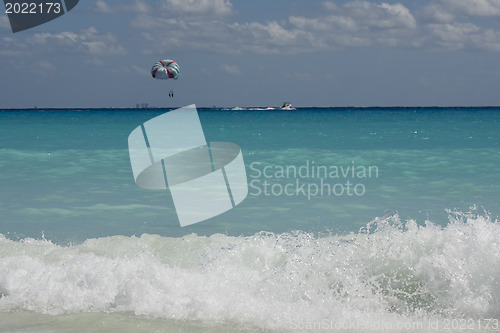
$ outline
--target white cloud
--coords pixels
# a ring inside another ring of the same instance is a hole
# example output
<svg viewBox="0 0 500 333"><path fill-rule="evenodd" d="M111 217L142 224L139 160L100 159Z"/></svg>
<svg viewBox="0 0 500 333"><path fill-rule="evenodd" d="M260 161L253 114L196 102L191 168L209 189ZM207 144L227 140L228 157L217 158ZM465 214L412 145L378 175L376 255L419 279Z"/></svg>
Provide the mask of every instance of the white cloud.
<svg viewBox="0 0 500 333"><path fill-rule="evenodd" d="M461 19L469 20L473 17L496 17L500 16L500 0L438 0L425 6L421 17L426 20L432 21L435 23L449 23L457 20L457 16Z"/></svg>
<svg viewBox="0 0 500 333"><path fill-rule="evenodd" d="M434 48L457 49L484 49L494 51L500 51L500 32L490 28L486 20L490 17L500 16L500 0L439 0L429 4L423 9L421 18L428 23L422 28L421 41L420 45L427 45Z"/></svg>
<svg viewBox="0 0 500 333"><path fill-rule="evenodd" d="M19 44L14 38L10 37L2 37L4 38L0 38L0 55L3 56L18 56L22 55L25 50L27 49L25 45Z"/></svg>
<svg viewBox="0 0 500 333"><path fill-rule="evenodd" d="M348 2L341 6L331 2L326 2L322 5L332 14L311 18L299 17L295 16L290 18L291 22L298 27L303 28L311 28L315 30L331 30L335 31L339 30L358 31L364 29L415 29L417 25L416 20L408 8L400 4L394 4L380 3L380 4L363 1Z"/></svg>
<svg viewBox="0 0 500 333"><path fill-rule="evenodd" d="M272 21L265 24L255 22L247 24L233 24L231 27L240 33L241 36L246 36L248 39L246 45L256 46L256 44L260 44L265 47L293 45L303 34L300 30L294 29L285 29L282 25L275 21Z"/></svg>
<svg viewBox="0 0 500 333"><path fill-rule="evenodd" d="M232 14L233 10L233 6L229 0L164 0L163 4L163 8L167 11L178 12L186 14L190 14L227 15Z"/></svg>
<svg viewBox="0 0 500 333"><path fill-rule="evenodd" d="M500 0L434 0L420 10L414 13L402 3L351 0L340 2L329 1L321 3L323 11L316 14L290 16L285 20L254 21L244 22L231 20L235 10L230 0L161 0L154 11L142 0L136 0L109 8L104 0L98 0L97 5L102 13L119 10L137 13L130 25L140 32L137 37L149 43L140 49L143 54L153 54L173 47L196 51L211 51L223 53L299 53L338 48L380 46L389 47L400 46L404 47L460 49L469 47L496 50L498 32L467 18L500 14ZM100 50L109 50L106 40L102 38L92 43L79 45L86 46L87 52L96 53ZM68 39L73 36L63 36Z"/></svg>
<svg viewBox="0 0 500 333"><path fill-rule="evenodd" d="M177 19L161 17L154 17L145 13L136 17L130 24L135 28L140 28L143 39L148 42L147 47L152 50L161 51L175 47L182 48L189 50L208 50L221 52L235 53L239 50L232 50L235 46L235 36L229 24L216 20L207 21L199 20L189 20L182 18Z"/></svg>
<svg viewBox="0 0 500 333"><path fill-rule="evenodd" d="M401 4L396 4L392 5L385 3L383 3L377 6L382 13L383 18L382 21L382 26L385 28L391 28L400 27L405 28L412 29L416 28L416 21L410 10Z"/></svg>
<svg viewBox="0 0 500 333"><path fill-rule="evenodd" d="M309 32L308 37L311 46L322 48L336 46L344 47L377 45L393 45L404 44L408 42L408 37L413 35L417 28L417 21L408 8L400 4L375 3L364 1L351 1L341 5L331 2L323 2L323 7L328 11L326 15L321 15L311 18L296 16L289 17L289 21L292 26L303 31Z"/></svg>
<svg viewBox="0 0 500 333"><path fill-rule="evenodd" d="M248 51L256 53L278 53L282 54L291 53L300 53L309 52L316 49L325 47L325 45L319 45L323 42L315 36L315 34L308 30L295 27L288 22L283 22L272 21L265 23L252 22L250 23L236 23L229 25L229 34L236 36L229 39L238 41L237 47L238 51L244 52Z"/></svg>
<svg viewBox="0 0 500 333"><path fill-rule="evenodd" d="M352 1L342 5L331 2L323 3L328 12L312 17L292 16L286 21L250 22L228 22L222 18L216 19L212 17L204 19L197 17L160 15L154 17L148 14L138 15L132 23L133 27L142 29L141 33L149 40L154 40L156 45L152 46L161 49L174 46L197 50L209 50L227 53L253 52L258 53L293 53L308 52L323 49L356 46L408 44L408 36L412 35L416 29L416 21L409 9L400 4L374 3L363 1ZM212 12L226 15L233 10L230 2L221 0L193 0L189 1L173 0L165 0L164 10L180 10L190 13Z"/></svg>
<svg viewBox="0 0 500 333"><path fill-rule="evenodd" d="M140 0L136 0L133 6L132 7L134 12L141 13L145 13L150 11L151 9L151 8L147 3L147 2Z"/></svg>
<svg viewBox="0 0 500 333"><path fill-rule="evenodd" d="M97 12L106 13L112 13L113 11L111 8L105 1L101 0L97 0L96 5L97 8L95 9Z"/></svg>
<svg viewBox="0 0 500 333"><path fill-rule="evenodd" d="M60 52L75 52L86 53L96 55L111 55L125 52L125 50L118 42L116 37L111 33L101 34L93 27L83 30L78 33L74 32L48 33L46 32L34 34L29 40L30 43L40 45L45 45L51 49L56 49Z"/></svg>
<svg viewBox="0 0 500 333"><path fill-rule="evenodd" d="M445 8L439 4L433 3L425 6L420 17L426 21L429 21L433 23L447 23L451 22L455 20L455 15L448 10L450 9Z"/></svg>
<svg viewBox="0 0 500 333"><path fill-rule="evenodd" d="M110 14L122 12L147 13L146 12L151 12L151 8L149 4L143 0L136 0L131 4L123 4L110 6L103 0L96 0L96 8L94 9L96 12Z"/></svg>
<svg viewBox="0 0 500 333"><path fill-rule="evenodd" d="M353 18L360 26L363 26L372 28L385 29L400 28L407 29L414 29L416 26L416 21L409 9L401 4L396 4L392 5L387 3L380 3L380 4L364 1L353 1L347 3L341 7L337 7L333 12L339 12L341 16Z"/></svg>
<svg viewBox="0 0 500 333"><path fill-rule="evenodd" d="M471 23L459 24L453 24L447 23L445 24L428 24L427 29L432 36L435 41L443 46L453 48L461 48L464 46L464 42L468 39L471 34L479 33L480 28Z"/></svg>
<svg viewBox="0 0 500 333"><path fill-rule="evenodd" d="M488 49L494 51L500 51L500 33L490 29L485 30L471 23L447 23L443 24L429 24L426 28L429 34L429 39L433 45L441 48L450 49L479 48Z"/></svg>
<svg viewBox="0 0 500 333"><path fill-rule="evenodd" d="M474 16L500 16L500 0L441 0L441 3L446 7L453 11L464 14Z"/></svg>
<svg viewBox="0 0 500 333"><path fill-rule="evenodd" d="M222 70L227 73L234 75L241 75L241 71L240 70L237 66L233 65L230 65L226 64L222 66L221 65Z"/></svg>
<svg viewBox="0 0 500 333"><path fill-rule="evenodd" d="M349 17L344 17L340 16L330 15L331 16L323 17L309 18L296 16L292 16L288 19L292 25L300 29L306 30L325 31L339 30L354 31L358 29L356 21Z"/></svg>

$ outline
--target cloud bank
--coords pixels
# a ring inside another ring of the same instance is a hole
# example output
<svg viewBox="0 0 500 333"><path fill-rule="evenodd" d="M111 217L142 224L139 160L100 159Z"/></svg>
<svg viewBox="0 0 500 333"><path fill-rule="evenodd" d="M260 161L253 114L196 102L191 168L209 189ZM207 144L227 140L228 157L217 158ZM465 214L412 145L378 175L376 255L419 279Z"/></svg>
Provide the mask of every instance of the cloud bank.
<svg viewBox="0 0 500 333"><path fill-rule="evenodd" d="M229 0L168 0L150 1L138 0L118 2L107 0L98 0L91 4L93 15L126 16L127 33L103 33L92 26L86 29L56 33L37 33L28 37L17 44L7 38L0 38L1 55L17 55L25 51L28 44L47 45L49 41L56 46L64 46L76 51L94 55L111 55L119 53L135 52L139 49L144 54L152 54L173 48L186 51L198 51L231 54L251 53L256 54L294 54L359 47L391 47L446 50L478 49L496 52L500 51L500 26L497 21L500 16L500 0L435 0L418 3L406 1L395 2L350 0L342 1L310 2L307 14L288 15L284 18L262 21L241 19L243 13ZM6 20L2 17L0 25L5 30Z"/></svg>

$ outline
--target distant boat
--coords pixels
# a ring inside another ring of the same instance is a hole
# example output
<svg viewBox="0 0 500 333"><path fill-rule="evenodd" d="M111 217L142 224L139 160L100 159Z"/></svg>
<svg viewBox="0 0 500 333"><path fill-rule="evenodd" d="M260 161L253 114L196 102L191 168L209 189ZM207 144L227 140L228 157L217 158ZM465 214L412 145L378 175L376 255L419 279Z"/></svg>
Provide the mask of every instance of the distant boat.
<svg viewBox="0 0 500 333"><path fill-rule="evenodd" d="M295 108L292 108L292 104L288 102L285 102L283 103L281 108L287 110L292 110Z"/></svg>

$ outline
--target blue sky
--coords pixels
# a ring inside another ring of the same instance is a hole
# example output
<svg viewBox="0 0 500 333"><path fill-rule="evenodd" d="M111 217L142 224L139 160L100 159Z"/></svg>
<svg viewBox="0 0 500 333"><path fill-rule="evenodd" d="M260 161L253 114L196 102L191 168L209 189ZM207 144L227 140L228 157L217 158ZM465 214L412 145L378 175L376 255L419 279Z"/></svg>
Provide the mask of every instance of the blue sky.
<svg viewBox="0 0 500 333"><path fill-rule="evenodd" d="M61 107L131 107L145 102L158 107L174 107L195 104L199 106L278 106L285 100L297 106L443 106L500 105L500 0L361 1L357 0L328 1L258 0L82 0L72 11L57 19L29 30L12 34L6 13L0 15L0 108ZM181 67L181 77L175 83L175 98L168 97L172 82L153 80L149 71L155 61L166 58L175 59Z"/></svg>

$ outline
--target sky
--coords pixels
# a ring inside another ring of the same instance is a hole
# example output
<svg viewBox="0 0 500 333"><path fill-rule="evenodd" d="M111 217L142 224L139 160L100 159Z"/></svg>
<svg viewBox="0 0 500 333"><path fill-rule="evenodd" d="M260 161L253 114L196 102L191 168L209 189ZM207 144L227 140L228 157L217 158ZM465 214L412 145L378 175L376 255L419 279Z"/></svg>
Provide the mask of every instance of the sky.
<svg viewBox="0 0 500 333"><path fill-rule="evenodd" d="M194 104L200 107L280 106L285 100L298 107L353 106L500 106L500 0L453 0L381 1L339 0L334 1L294 0L82 0L73 10L54 20L28 30L12 33L5 10L0 15L0 108L64 108L135 107L137 103L147 103L155 107L178 107ZM152 65L160 59L175 59L182 69L179 80L154 80L150 73ZM175 98L169 98L168 93L173 87Z"/></svg>

